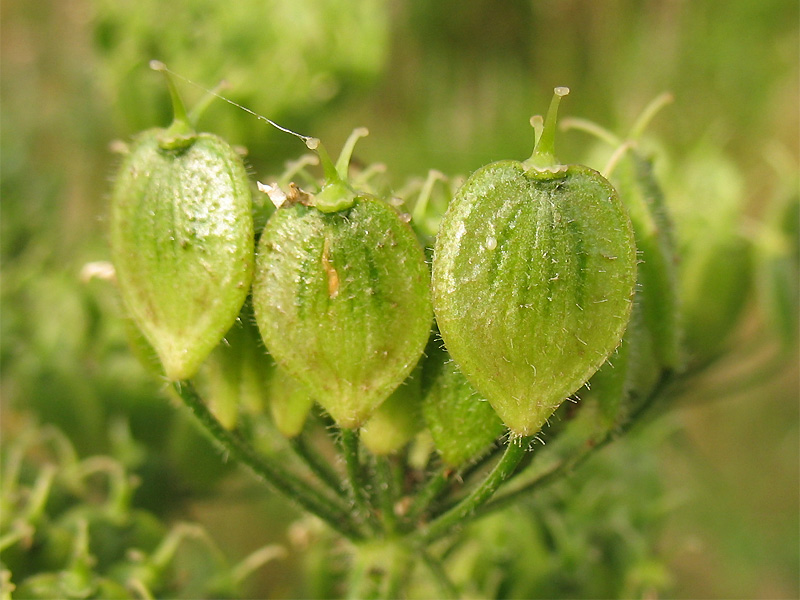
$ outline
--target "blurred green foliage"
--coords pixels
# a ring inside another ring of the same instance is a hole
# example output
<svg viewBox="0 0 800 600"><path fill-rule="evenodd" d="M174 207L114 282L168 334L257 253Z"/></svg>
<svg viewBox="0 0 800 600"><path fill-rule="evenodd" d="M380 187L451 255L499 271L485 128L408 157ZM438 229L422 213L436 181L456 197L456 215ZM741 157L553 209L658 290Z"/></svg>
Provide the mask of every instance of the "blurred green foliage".
<svg viewBox="0 0 800 600"><path fill-rule="evenodd" d="M574 89L562 109L622 132L651 97L670 89L676 103L654 122L645 141L678 215L683 246L701 244L705 233L720 228L735 233L719 264L733 264L741 238L754 242L752 280L737 282L727 310L743 314L744 328L729 340L713 331L713 314L695 317L710 330L691 329L699 355L710 360L728 349L728 357L687 392L679 417L687 433L664 437L651 432L596 459L573 479L522 506L473 527L479 550L453 549L459 560L474 573L477 594L497 597L646 595L653 589L679 597L797 597L798 396L796 371L772 360L781 344L796 357L797 291L791 284L797 268L798 4L790 0L681 2L647 0L475 1L373 0L236 2L65 0L4 3L1 10L0 258L2 262L0 341L3 453L36 422L58 425L81 457L108 453L141 479L131 505L152 514L161 528L232 486L244 486L131 355L113 286L109 282L80 280L84 263L107 259L105 224L107 182L115 162L108 142L168 121L169 105L161 80L145 67L154 57L207 88L227 79L226 95L256 111L337 147L355 125L368 125L373 134L358 147L363 163L387 162L390 184L398 188L434 168L452 175L467 173L494 159L528 157L534 136L527 124L532 106L544 106L555 84ZM250 150L250 163L258 178L274 172L305 149L229 104L214 102L199 125ZM259 595L321 595L336 590L342 575L309 540L299 543L283 577L269 568L248 593ZM264 542L247 537L253 527L229 528L208 518L227 555L239 559ZM281 504L273 515L242 501L241 519L262 522L264 536L281 536L286 520ZM558 155L571 161L592 160L594 149L585 136L561 136ZM715 294L702 264L686 263L680 267L701 279L687 294ZM127 421L134 445L120 444L120 419ZM294 588L291 574L304 567L312 577ZM770 321L784 339L763 333ZM746 290L758 289L762 312ZM693 407L717 394L719 403ZM187 96L204 93L186 84Z"/></svg>

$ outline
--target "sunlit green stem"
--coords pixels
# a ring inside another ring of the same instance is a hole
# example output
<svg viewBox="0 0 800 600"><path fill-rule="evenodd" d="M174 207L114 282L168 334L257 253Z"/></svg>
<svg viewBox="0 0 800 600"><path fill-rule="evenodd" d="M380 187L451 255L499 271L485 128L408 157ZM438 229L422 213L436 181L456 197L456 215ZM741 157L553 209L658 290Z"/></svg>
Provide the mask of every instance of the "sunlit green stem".
<svg viewBox="0 0 800 600"><path fill-rule="evenodd" d="M530 123L534 130L534 147L537 145L542 135L544 127L544 118L540 115L535 115L530 118Z"/></svg>
<svg viewBox="0 0 800 600"><path fill-rule="evenodd" d="M604 177L609 178L621 160L633 147L633 142L627 141L621 145L616 149L608 160L605 166L601 172Z"/></svg>
<svg viewBox="0 0 800 600"><path fill-rule="evenodd" d="M323 169L325 181L320 192L314 196L313 203L316 208L325 213L331 213L348 209L352 206L356 198L356 194L347 181L346 177L341 177L325 148L318 139L315 138L306 142L309 148L316 151L320 159Z"/></svg>
<svg viewBox="0 0 800 600"><path fill-rule="evenodd" d="M438 170L430 170L419 194L413 209L412 218L413 222L421 223L425 216L434 185L438 181L442 181L446 180L446 176Z"/></svg>
<svg viewBox="0 0 800 600"><path fill-rule="evenodd" d="M314 166L319 164L319 157L315 154L304 154L294 161L290 161L286 163L286 169L281 175L277 182L279 187L286 188L295 177L300 177L306 183L312 186L317 186L316 180L305 168L309 166Z"/></svg>
<svg viewBox="0 0 800 600"><path fill-rule="evenodd" d="M229 87L227 81L223 80L215 87L204 95L199 102L196 103L188 113L188 122L195 126L202 115L208 107L215 99L219 97L220 92L227 89Z"/></svg>
<svg viewBox="0 0 800 600"><path fill-rule="evenodd" d="M324 146L318 139L314 138L307 142L307 146L311 149L316 152L320 160L323 170L325 181L326 184L341 181L338 171L331 158Z"/></svg>
<svg viewBox="0 0 800 600"><path fill-rule="evenodd" d="M608 144L614 147L620 146L623 142L617 136L605 128L587 119L576 117L570 117L562 120L561 125L561 129L566 131L571 130L578 130L587 133Z"/></svg>
<svg viewBox="0 0 800 600"><path fill-rule="evenodd" d="M254 572L262 566L274 560L284 558L288 555L285 548L279 545L273 544L261 548L255 551L246 557L231 569L231 578L236 585L240 584Z"/></svg>

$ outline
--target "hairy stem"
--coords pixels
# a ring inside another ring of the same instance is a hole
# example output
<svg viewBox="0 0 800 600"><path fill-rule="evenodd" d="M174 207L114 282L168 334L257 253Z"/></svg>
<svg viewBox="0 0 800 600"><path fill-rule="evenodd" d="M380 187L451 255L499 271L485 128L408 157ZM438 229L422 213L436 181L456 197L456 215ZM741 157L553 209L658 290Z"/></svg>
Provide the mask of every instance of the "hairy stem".
<svg viewBox="0 0 800 600"><path fill-rule="evenodd" d="M416 534L412 534L411 539L425 545L451 532L472 517L479 508L492 497L502 483L512 475L521 461L524 457L531 437L523 437L517 440L510 440L507 445L505 453L482 483L465 498L448 511L436 519Z"/></svg>
<svg viewBox="0 0 800 600"><path fill-rule="evenodd" d="M339 477L335 471L331 466L317 451L307 440L303 434L290 439L290 444L295 453L309 469L313 473L336 494L344 499L347 498L345 490Z"/></svg>
<svg viewBox="0 0 800 600"><path fill-rule="evenodd" d="M364 520L374 528L376 522L367 498L366 480L359 455L359 441L357 431L345 428L341 428L341 448L345 463L351 497L356 510Z"/></svg>
<svg viewBox="0 0 800 600"><path fill-rule="evenodd" d="M354 527L346 510L331 499L324 496L289 471L279 462L257 454L254 449L237 435L225 429L209 410L189 380L174 383L174 389L201 424L227 453L239 462L245 465L258 477L311 513L316 515L345 537L355 540L361 539L362 535Z"/></svg>
<svg viewBox="0 0 800 600"><path fill-rule="evenodd" d="M376 458L375 483L380 504L381 514L381 519L386 536L391 536L396 532L397 526L397 520L394 511L394 506L396 495L393 472L389 457L382 456Z"/></svg>

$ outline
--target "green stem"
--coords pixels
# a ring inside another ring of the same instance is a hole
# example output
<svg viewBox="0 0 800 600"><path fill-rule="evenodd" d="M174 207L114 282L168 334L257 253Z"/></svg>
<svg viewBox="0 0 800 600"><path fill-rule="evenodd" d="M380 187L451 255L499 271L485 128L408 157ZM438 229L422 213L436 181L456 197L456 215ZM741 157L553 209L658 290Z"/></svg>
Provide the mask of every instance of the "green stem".
<svg viewBox="0 0 800 600"><path fill-rule="evenodd" d="M363 519L375 527L374 518L367 499L364 472L359 456L359 448L358 431L342 427L341 432L341 447L345 462L350 494L356 509Z"/></svg>
<svg viewBox="0 0 800 600"><path fill-rule="evenodd" d="M176 85L170 73L165 64L159 61L153 60L150 64L151 69L162 73L165 78L170 94L173 111L173 122L166 131L161 142L162 147L166 149L178 149L190 144L195 134L184 104Z"/></svg>
<svg viewBox="0 0 800 600"><path fill-rule="evenodd" d="M392 467L390 463L391 458L384 456L376 457L376 476L375 481L379 498L381 511L381 520L386 534L390 536L396 532L397 524L397 520L394 511L394 506L396 495Z"/></svg>
<svg viewBox="0 0 800 600"><path fill-rule="evenodd" d="M418 490L411 505L406 513L406 520L413 527L416 521L421 517L430 506L442 493L450 480L449 474L450 468L443 464L425 483L422 488Z"/></svg>
<svg viewBox="0 0 800 600"><path fill-rule="evenodd" d="M638 140L642 135L649 124L652 120L663 108L674 100L674 96L670 92L666 92L659 95L647 105L633 126L629 135L629 139L634 140Z"/></svg>
<svg viewBox="0 0 800 600"><path fill-rule="evenodd" d="M491 448L476 459L471 460L466 466L462 467L461 471L459 475L461 480L466 481L477 472L484 468L488 464L499 456L502 452L503 446L496 441Z"/></svg>
<svg viewBox="0 0 800 600"><path fill-rule="evenodd" d="M431 169L419 193L412 212L412 221L419 223L423 221L425 216L434 185L437 181L446 179L445 175L439 171Z"/></svg>
<svg viewBox="0 0 800 600"><path fill-rule="evenodd" d="M577 130L591 135L613 147L617 147L622 144L622 140L610 131L595 123L586 119L575 117L571 117L562 120L561 127L564 131L571 130Z"/></svg>
<svg viewBox="0 0 800 600"><path fill-rule="evenodd" d="M417 534L410 536L422 546L427 544L463 525L465 521L473 516L478 509L491 498L503 482L511 476L514 472L526 453L531 437L523 437L516 440L509 440L504 454L484 481L464 499L447 512L432 522Z"/></svg>
<svg viewBox="0 0 800 600"><path fill-rule="evenodd" d="M314 447L309 444L302 433L299 435L290 439L290 445L295 453L316 477L325 484L337 495L345 499L347 498L346 492L338 475L328 462L321 457Z"/></svg>
<svg viewBox="0 0 800 600"><path fill-rule="evenodd" d="M514 503L524 496L557 480L580 466L590 457L614 440L628 432L641 421L643 416L650 411L660 398L664 396L668 388L673 382L674 374L670 371L664 371L656 385L646 399L617 431L609 431L600 441L593 445L586 445L583 450L575 455L564 458L547 471L520 487L495 497L492 501L476 510L473 516L478 517L506 507Z"/></svg>
<svg viewBox="0 0 800 600"><path fill-rule="evenodd" d="M534 148L537 145L542 135L544 128L544 118L540 115L535 115L530 118L530 123L534 130Z"/></svg>
<svg viewBox="0 0 800 600"><path fill-rule="evenodd" d="M351 522L348 513L342 508L287 470L278 462L256 454L252 447L235 434L225 429L212 414L189 381L181 381L174 384L175 390L200 423L229 455L246 466L257 476L278 491L283 493L307 511L313 513L343 535L356 541L363 537L355 528Z"/></svg>
<svg viewBox="0 0 800 600"><path fill-rule="evenodd" d="M383 588L381 596L382 600L394 600L401 597L401 592L408 578L409 571L413 563L411 558L405 548L401 548L390 562L388 571L386 574Z"/></svg>
<svg viewBox="0 0 800 600"><path fill-rule="evenodd" d="M445 571L442 564L431 556L428 552L423 550L420 554L421 561L427 567L440 589L441 598L444 600L454 600L459 597L458 590Z"/></svg>
<svg viewBox="0 0 800 600"><path fill-rule="evenodd" d="M196 125L202 115L211 103L219 96L222 91L228 88L227 82L223 80L219 83L211 90L207 91L204 97L199 102L194 105L187 115L188 122L194 126Z"/></svg>

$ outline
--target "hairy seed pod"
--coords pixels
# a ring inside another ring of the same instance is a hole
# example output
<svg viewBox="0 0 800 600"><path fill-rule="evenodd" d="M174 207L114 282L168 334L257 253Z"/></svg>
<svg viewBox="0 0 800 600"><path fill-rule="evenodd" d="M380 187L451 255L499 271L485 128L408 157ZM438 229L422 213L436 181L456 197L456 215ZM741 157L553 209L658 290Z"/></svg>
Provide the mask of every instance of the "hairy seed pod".
<svg viewBox="0 0 800 600"><path fill-rule="evenodd" d="M173 93L175 120L170 129L153 129L142 133L135 139L116 176L111 200L110 235L113 260L122 297L131 317L160 357L166 376L172 380L190 379L232 325L247 296L253 272L254 240L249 181L241 159L225 141L209 133L195 133L189 125L180 99Z"/></svg>
<svg viewBox="0 0 800 600"><path fill-rule="evenodd" d="M559 165L552 153L557 103L568 90L558 87L547 120L531 159L525 162L503 161L487 165L471 175L457 193L441 223L435 247L432 281L434 311L446 347L468 380L488 400L514 435L534 434L563 400L577 391L604 362L620 342L628 321L636 276L636 250L630 221L613 187L600 174L586 167Z"/></svg>
<svg viewBox="0 0 800 600"><path fill-rule="evenodd" d="M422 249L408 224L385 201L354 191L347 181L347 159L338 161L338 172L319 146L326 172L326 185L307 204L287 203L274 213L267 224L259 242L253 300L258 325L267 348L278 364L307 388L312 397L324 407L341 427L357 428L367 420L376 408L405 380L418 361L428 338L432 317L429 287L429 272Z"/></svg>
<svg viewBox="0 0 800 600"><path fill-rule="evenodd" d="M672 100L672 94L665 93L660 95L648 104L635 123L626 140L621 140L612 133L589 121L582 119L569 119L564 122L564 127L581 129L617 148L603 171L618 192L632 224L638 255L638 272L636 302L641 333L652 338L650 342L657 361L656 367L674 371L682 369L684 358L677 271L678 263L673 223L662 189L656 177L652 162L639 147L639 139L654 116Z"/></svg>
<svg viewBox="0 0 800 600"><path fill-rule="evenodd" d="M653 348L662 367L679 370L683 360L681 348L682 339L677 278L677 261L671 221L667 213L662 192L655 178L651 163L635 149L630 149L616 167L612 180L626 208L632 223L639 257L638 280L641 292L637 297L642 306L642 316L646 327L652 338Z"/></svg>
<svg viewBox="0 0 800 600"><path fill-rule="evenodd" d="M445 463L457 467L474 458L489 447L505 430L502 422L488 402L476 391L459 370L448 354L441 346L441 340L428 345L424 366L423 385L426 391L422 406L422 411L436 448Z"/></svg>

